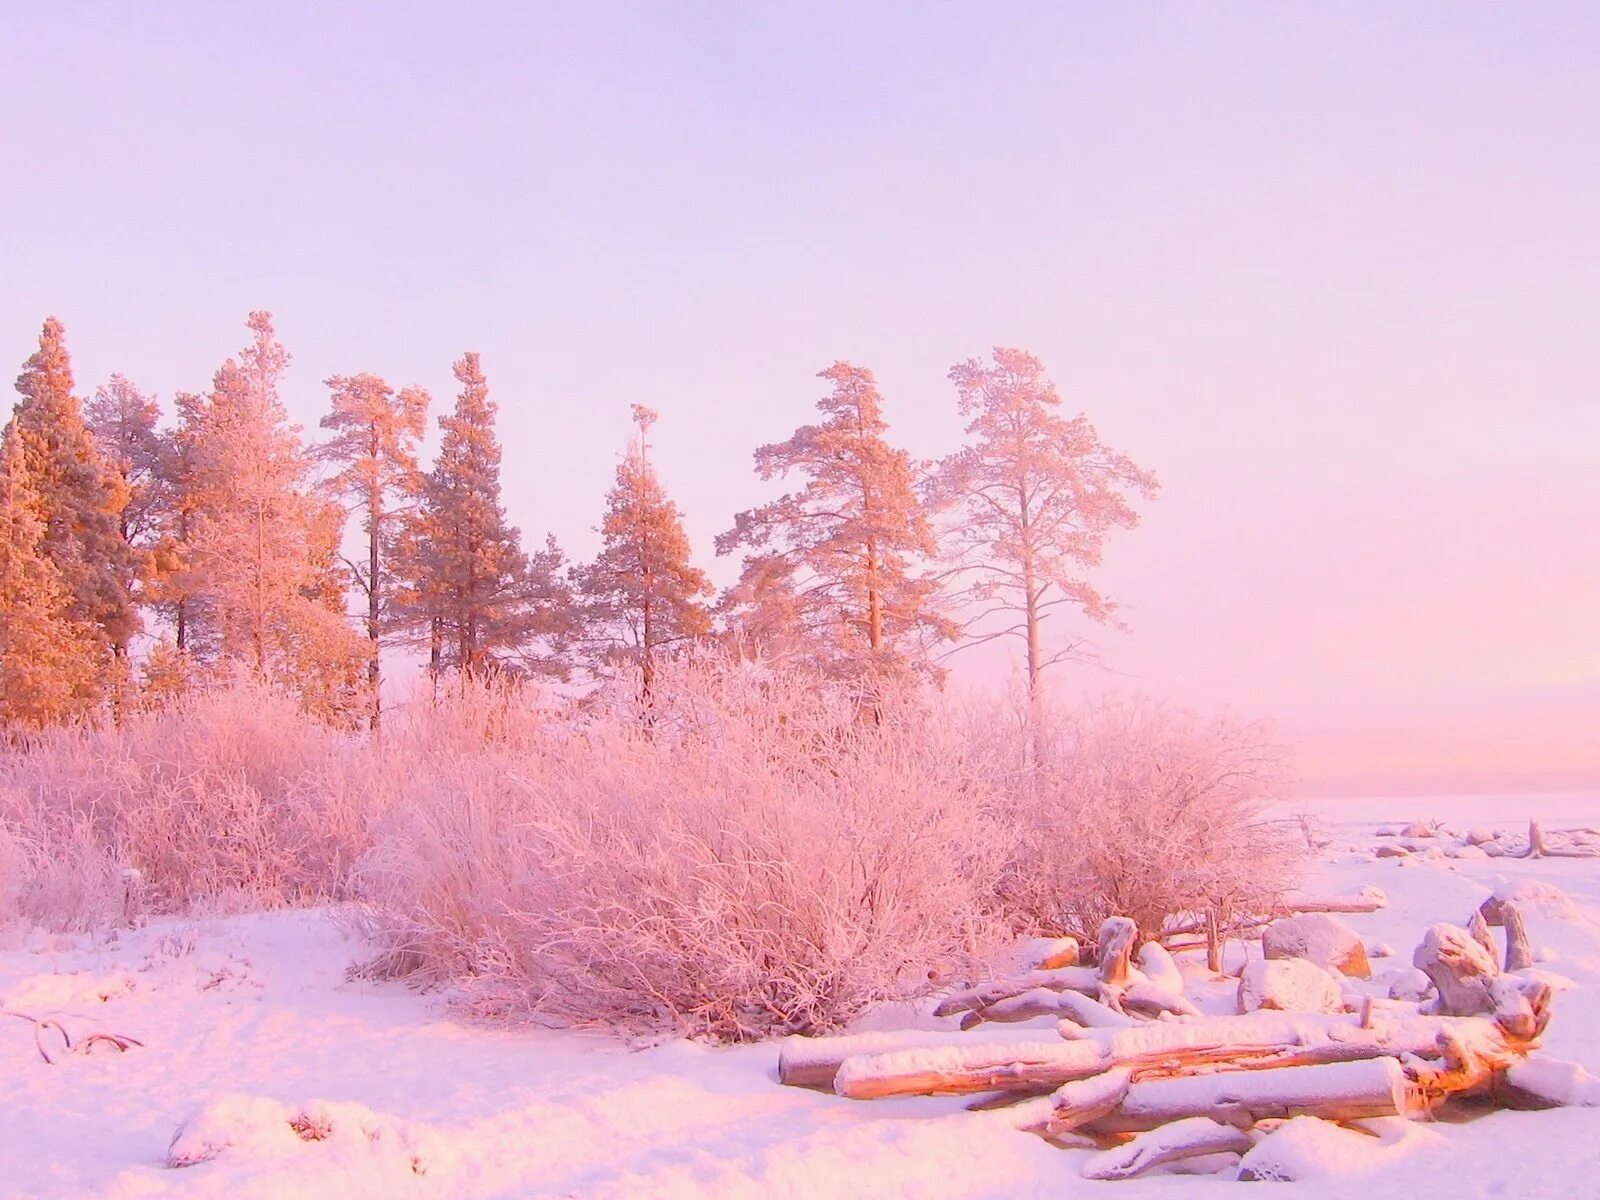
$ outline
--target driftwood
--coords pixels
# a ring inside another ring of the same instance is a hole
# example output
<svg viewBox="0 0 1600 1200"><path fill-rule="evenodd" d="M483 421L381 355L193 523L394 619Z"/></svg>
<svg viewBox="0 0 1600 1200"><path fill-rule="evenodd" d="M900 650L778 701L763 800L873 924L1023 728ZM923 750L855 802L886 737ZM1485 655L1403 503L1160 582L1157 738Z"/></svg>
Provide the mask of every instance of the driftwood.
<svg viewBox="0 0 1600 1200"><path fill-rule="evenodd" d="M1157 1166L1198 1156L1217 1153L1241 1153L1253 1147L1256 1138L1245 1130L1204 1117L1191 1117L1140 1134L1124 1144L1097 1154L1083 1168L1083 1177L1094 1180L1119 1180L1131 1178Z"/></svg>
<svg viewBox="0 0 1600 1200"><path fill-rule="evenodd" d="M1529 821L1528 845L1521 858L1558 857L1589 858L1600 857L1600 846L1592 844L1576 844L1571 841L1571 834L1578 832L1589 833L1588 829L1565 831L1566 840L1557 844L1549 844L1540 825L1535 821Z"/></svg>
<svg viewBox="0 0 1600 1200"><path fill-rule="evenodd" d="M1136 969L1132 961L1137 928L1129 918L1113 917L1103 923L1098 937L1099 953L1097 966L1066 966L1028 972L1016 979L996 981L950 994L934 1010L936 1016L964 1015L960 1026L966 1030L986 1021L1015 1022L1045 1015L1058 1015L1087 1027L1118 1027L1133 1023L1127 1016L1153 1018L1163 1015L1194 1015L1197 1011L1185 996L1183 978L1166 949L1153 940L1139 947Z"/></svg>
<svg viewBox="0 0 1600 1200"><path fill-rule="evenodd" d="M1508 1034L1529 1041L1541 1034L1549 1018L1550 986L1537 980L1502 973L1493 953L1464 928L1447 924L1432 925L1414 956L1414 965L1428 976L1437 992L1431 1010L1439 1015L1492 1017Z"/></svg>
<svg viewBox="0 0 1600 1200"><path fill-rule="evenodd" d="M75 1040L60 1021L50 1016L39 1018L14 1010L0 1010L0 1014L28 1022L32 1025L36 1049L45 1063L53 1065L59 1061L59 1055L70 1053L89 1055L99 1045L109 1046L123 1054L132 1047L144 1047L141 1041L125 1035L97 1031L83 1036ZM55 1055L51 1054L51 1033L61 1041Z"/></svg>
<svg viewBox="0 0 1600 1200"><path fill-rule="evenodd" d="M1550 986L1530 974L1513 974L1533 961L1526 927L1515 905L1503 902L1476 915L1469 929L1446 924L1431 926L1412 959L1432 985L1426 1005L1366 997L1355 1012L1310 1013L1263 1010L1232 1016L1201 1016L1183 995L1183 978L1167 950L1153 941L1134 950L1134 922L1112 917L1101 927L1095 966L1057 966L952 994L937 1011L962 1017L962 1026L1058 1016L1057 1039L1018 1029L1008 1037L947 1032L789 1040L780 1058L779 1079L857 1099L940 1094L982 1096L969 1108L1009 1108L1013 1124L1059 1145L1099 1148L1083 1169L1090 1179L1121 1179L1187 1157L1245 1153L1275 1124L1305 1115L1339 1123L1432 1113L1458 1096L1479 1097L1508 1108L1600 1103L1600 1081L1574 1065L1527 1057L1550 1018ZM1506 927L1505 971L1489 927Z"/></svg>
<svg viewBox="0 0 1600 1200"><path fill-rule="evenodd" d="M1386 1055L1438 1056L1441 1035L1449 1029L1466 1040L1497 1046L1505 1037L1490 1020L1413 1017L1402 1021L1374 1020L1372 1027L1363 1029L1356 1014L1317 1015L1264 1011L1245 1015L1153 1023L1125 1029L1077 1030L1075 1040L995 1043L975 1041L846 1056L837 1069L834 1086L837 1093L857 1100L921 1094L967 1094L1000 1090L1032 1090L1087 1079L1118 1067L1178 1070L1227 1064L1238 1070L1319 1064Z"/></svg>

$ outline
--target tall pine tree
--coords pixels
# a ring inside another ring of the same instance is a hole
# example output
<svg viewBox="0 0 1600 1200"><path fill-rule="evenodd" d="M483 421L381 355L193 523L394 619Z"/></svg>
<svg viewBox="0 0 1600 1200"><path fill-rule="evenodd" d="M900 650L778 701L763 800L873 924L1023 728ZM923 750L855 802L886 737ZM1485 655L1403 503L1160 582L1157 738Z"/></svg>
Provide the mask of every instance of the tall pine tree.
<svg viewBox="0 0 1600 1200"><path fill-rule="evenodd" d="M1139 518L1128 497L1153 498L1158 486L1154 475L1103 444L1085 416L1063 417L1060 398L1038 358L1020 349L995 348L992 363L971 359L950 369L970 443L938 465L931 492L948 514L946 551L973 618L970 645L1010 637L1022 641L1030 696L1038 699L1045 670L1056 662L1084 654L1081 640L1065 637L1049 638L1045 623L1052 615L1076 610L1094 622L1111 621L1115 607L1091 582L1087 572L1099 563L1106 538L1115 530L1134 527Z"/></svg>
<svg viewBox="0 0 1600 1200"><path fill-rule="evenodd" d="M335 436L318 449L319 457L339 468L329 483L335 492L354 504L366 542L361 561L346 563L358 591L365 599L368 646L367 681L371 708L370 725L376 730L381 718L380 640L390 617L393 566L402 514L421 489L416 447L424 435L429 397L421 388L409 388L397 393L381 379L368 373L350 377L337 376L325 381L331 392L331 411L320 423Z"/></svg>
<svg viewBox="0 0 1600 1200"><path fill-rule="evenodd" d="M426 629L431 645L430 664L434 675L451 668L475 675L519 667L539 673L563 673L557 647L571 625L571 596L559 576L563 558L552 537L531 559L521 548L519 530L507 522L501 502L501 450L494 433L495 410L477 353L468 351L453 367L461 388L452 414L438 419L443 433L439 454L421 489L421 504L407 521L397 562L406 580L399 602L407 620Z"/></svg>
<svg viewBox="0 0 1600 1200"><path fill-rule="evenodd" d="M832 384L832 391L816 404L825 421L799 428L787 441L759 448L755 456L758 475L767 480L794 473L804 477L803 486L766 505L736 515L734 527L716 540L719 555L749 548L741 578L721 602L734 635L768 649L802 649L826 667L838 670L926 668L928 647L954 635L955 628L934 603L934 582L917 572L917 562L936 553L930 526L914 487L909 456L887 443L881 398L871 371L840 361L819 375Z"/></svg>
<svg viewBox="0 0 1600 1200"><path fill-rule="evenodd" d="M593 668L626 665L639 669L643 696L651 697L659 655L711 633L711 613L702 599L713 592L706 575L691 564L689 544L678 509L668 497L649 458L647 436L657 414L636 404L632 410L637 429L607 497L607 509L601 528L602 548L596 560L574 572L581 604L583 644Z"/></svg>

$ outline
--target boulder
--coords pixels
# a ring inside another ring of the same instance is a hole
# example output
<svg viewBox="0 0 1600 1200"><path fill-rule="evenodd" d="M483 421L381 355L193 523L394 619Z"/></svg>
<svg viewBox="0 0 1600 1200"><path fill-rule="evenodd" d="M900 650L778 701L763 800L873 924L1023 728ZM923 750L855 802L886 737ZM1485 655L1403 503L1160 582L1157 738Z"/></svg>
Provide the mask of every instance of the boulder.
<svg viewBox="0 0 1600 1200"><path fill-rule="evenodd" d="M1305 959L1322 967L1361 979L1371 979L1370 963L1362 939L1345 923L1328 913L1303 913L1275 920L1264 929L1262 941L1266 959Z"/></svg>
<svg viewBox="0 0 1600 1200"><path fill-rule="evenodd" d="M1389 844L1377 847L1375 853L1377 858L1402 858L1408 856L1410 851L1398 845Z"/></svg>
<svg viewBox="0 0 1600 1200"><path fill-rule="evenodd" d="M1338 982L1328 971L1302 958L1253 960L1243 970L1238 991L1238 1009L1242 1014L1266 1009L1294 1012L1335 1013L1342 1011L1342 997Z"/></svg>

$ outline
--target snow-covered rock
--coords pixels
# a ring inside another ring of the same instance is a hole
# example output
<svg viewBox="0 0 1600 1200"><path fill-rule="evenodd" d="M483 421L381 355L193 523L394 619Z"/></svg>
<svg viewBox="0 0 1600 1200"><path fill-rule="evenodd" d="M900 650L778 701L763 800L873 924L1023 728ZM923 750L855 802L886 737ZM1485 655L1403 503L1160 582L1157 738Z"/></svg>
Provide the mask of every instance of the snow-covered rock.
<svg viewBox="0 0 1600 1200"><path fill-rule="evenodd" d="M1261 1139L1240 1161L1239 1180L1296 1182L1316 1179L1361 1176L1384 1167L1430 1137L1417 1126L1399 1120L1384 1122L1378 1136L1353 1130L1315 1117L1299 1115Z"/></svg>
<svg viewBox="0 0 1600 1200"><path fill-rule="evenodd" d="M1327 970L1303 958L1253 960L1244 968L1238 991L1238 1008L1241 1014L1266 1009L1301 1012L1334 1013L1342 1010L1342 996L1338 981Z"/></svg>
<svg viewBox="0 0 1600 1200"><path fill-rule="evenodd" d="M1362 979L1371 978L1371 969L1364 943L1351 927L1329 913L1303 913L1273 921L1264 929L1262 941L1266 959L1305 959L1320 966Z"/></svg>

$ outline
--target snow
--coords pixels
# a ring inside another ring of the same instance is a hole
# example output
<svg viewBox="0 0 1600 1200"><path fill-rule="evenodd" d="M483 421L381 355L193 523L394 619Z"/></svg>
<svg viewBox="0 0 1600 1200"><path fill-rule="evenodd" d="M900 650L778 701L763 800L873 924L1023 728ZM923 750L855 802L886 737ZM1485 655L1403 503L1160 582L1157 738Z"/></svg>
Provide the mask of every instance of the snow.
<svg viewBox="0 0 1600 1200"><path fill-rule="evenodd" d="M0 1196L153 1198L460 1197L921 1197L975 1200L1069 1196L1106 1187L1129 1200L1223 1193L1231 1157L1210 1155L1107 1186L1081 1179L1092 1151L1058 1148L1016 1127L1049 1112L1049 1100L988 1112L964 1112L965 1097L861 1101L776 1084L777 1044L716 1048L676 1041L641 1049L598 1033L473 1025L433 996L350 973L369 956L338 912L319 910L160 923L109 938L17 936L0 953L3 1006L58 1020L77 1038L103 1030L145 1042L121 1055L108 1047L44 1064L24 1021L0 1021L0 1066L8 1093ZM1594 1101L1600 1069L1600 860L1433 857L1373 861L1376 824L1438 817L1454 828L1524 829L1531 814L1549 830L1596 820L1600 806L1569 801L1562 812L1477 801L1423 811L1410 799L1381 811L1348 809L1322 828L1334 841L1308 895L1352 895L1375 883L1390 897L1384 910L1341 916L1368 944L1387 942L1400 950L1395 969L1356 986L1380 998L1411 969L1403 965L1430 924L1463 921L1491 894L1517 899L1540 955L1574 985L1560 994L1539 1055L1520 1067L1531 1089ZM1600 1163L1593 1107L1496 1113L1459 1123L1370 1122L1371 1136L1297 1117L1261 1139L1243 1163L1277 1179L1295 1173L1297 1200L1337 1200L1360 1174L1394 1194L1432 1195L1446 1179L1453 1199L1592 1197ZM922 1010L903 1022L979 1041L1063 1047L1052 1019L961 1034ZM1229 1011L1235 980L1209 981L1200 951L1176 956L1190 995L1206 1013ZM1184 1024L1163 1021L1140 1029L1090 1031L1088 1053L1110 1038L1169 1037ZM1300 1022L1307 1039L1352 1026L1353 1016L1254 1016ZM1221 1177L1163 1178L1180 1170L1221 1170Z"/></svg>

